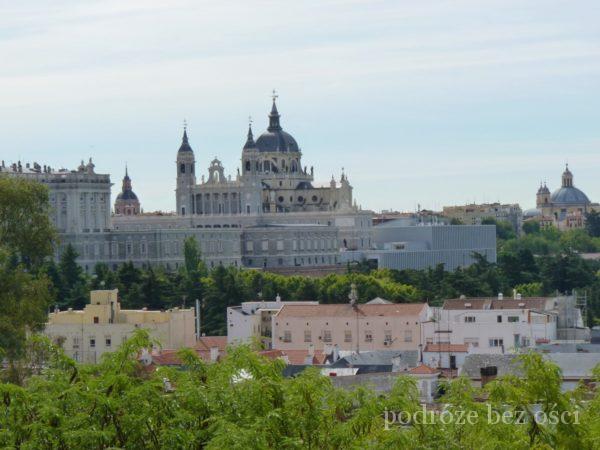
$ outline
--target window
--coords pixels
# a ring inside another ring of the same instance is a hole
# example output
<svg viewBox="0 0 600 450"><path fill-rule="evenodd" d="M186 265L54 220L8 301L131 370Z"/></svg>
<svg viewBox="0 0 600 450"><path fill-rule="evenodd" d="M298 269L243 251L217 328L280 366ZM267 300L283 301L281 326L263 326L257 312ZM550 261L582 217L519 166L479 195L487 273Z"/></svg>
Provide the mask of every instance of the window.
<svg viewBox="0 0 600 450"><path fill-rule="evenodd" d="M392 332L389 330L385 330L384 333L384 342L392 343Z"/></svg>
<svg viewBox="0 0 600 450"><path fill-rule="evenodd" d="M185 173L185 164L180 164L180 173L183 173L181 174Z"/></svg>
<svg viewBox="0 0 600 450"><path fill-rule="evenodd" d="M348 343L351 342L352 342L352 334L351 330L345 330L344 338L344 342Z"/></svg>
<svg viewBox="0 0 600 450"><path fill-rule="evenodd" d="M497 317L497 321L498 323L502 323L502 315L498 315Z"/></svg>
<svg viewBox="0 0 600 450"><path fill-rule="evenodd" d="M509 323L512 323L519 322L519 317L517 316L509 316L507 320L508 320Z"/></svg>
<svg viewBox="0 0 600 450"><path fill-rule="evenodd" d="M284 241L282 240L278 240L276 243L276 247L277 251L283 251L284 249Z"/></svg>
<svg viewBox="0 0 600 450"><path fill-rule="evenodd" d="M405 330L404 333L404 342L412 342L413 337L412 334L412 330Z"/></svg>
<svg viewBox="0 0 600 450"><path fill-rule="evenodd" d="M111 347L111 337L106 337L105 340L105 346L107 347Z"/></svg>
<svg viewBox="0 0 600 450"><path fill-rule="evenodd" d="M311 332L310 330L305 330L304 333L304 342L310 342L312 341Z"/></svg>
<svg viewBox="0 0 600 450"><path fill-rule="evenodd" d="M268 251L269 249L269 241L267 240L263 240L262 243L262 251Z"/></svg>
<svg viewBox="0 0 600 450"><path fill-rule="evenodd" d="M95 348L96 342L95 343L95 338L90 338L89 343L90 348Z"/></svg>
<svg viewBox="0 0 600 450"><path fill-rule="evenodd" d="M99 318L98 316L94 316L93 318L93 322L94 324L98 324L99 322Z"/></svg>
<svg viewBox="0 0 600 450"><path fill-rule="evenodd" d="M284 336L283 341L288 343L292 341L291 332L292 331L287 330L285 331L284 332Z"/></svg>
<svg viewBox="0 0 600 450"><path fill-rule="evenodd" d="M80 344L79 337L75 336L73 338L73 343L72 347L75 349L78 349Z"/></svg>
<svg viewBox="0 0 600 450"><path fill-rule="evenodd" d="M324 330L323 333L323 341L328 343L332 341L331 335L331 331L329 330Z"/></svg>
<svg viewBox="0 0 600 450"><path fill-rule="evenodd" d="M503 339L491 338L493 339L489 339L489 346L492 347L499 347L503 346Z"/></svg>
<svg viewBox="0 0 600 450"><path fill-rule="evenodd" d="M474 323L476 318L473 316L465 316L464 319L465 323Z"/></svg>
<svg viewBox="0 0 600 450"><path fill-rule="evenodd" d="M365 331L365 342L372 342L373 339L372 335L372 331Z"/></svg>

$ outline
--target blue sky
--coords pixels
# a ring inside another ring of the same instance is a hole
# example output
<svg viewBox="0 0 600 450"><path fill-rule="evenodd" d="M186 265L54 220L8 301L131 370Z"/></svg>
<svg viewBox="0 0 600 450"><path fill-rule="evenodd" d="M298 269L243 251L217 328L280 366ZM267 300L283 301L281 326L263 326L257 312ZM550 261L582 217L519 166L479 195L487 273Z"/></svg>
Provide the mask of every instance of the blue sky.
<svg viewBox="0 0 600 450"><path fill-rule="evenodd" d="M219 156L229 173L235 174L247 128L247 116L254 117L255 135L266 128L272 88L278 89L282 126L298 140L306 166L315 165L316 181L325 183L344 166L363 208L409 210L478 201L519 202L525 208L533 206L539 180L547 180L551 190L558 186L565 161L569 161L576 183L594 202L600 199L600 2L539 0L367 1L264 1L112 0L98 1L32 0L28 2L0 1L0 157L10 163L19 159L75 169L81 159L93 156L98 172L110 173L117 193L126 163L144 210L174 209L175 159L181 136L183 118L187 119L198 172L205 172L212 157Z"/></svg>

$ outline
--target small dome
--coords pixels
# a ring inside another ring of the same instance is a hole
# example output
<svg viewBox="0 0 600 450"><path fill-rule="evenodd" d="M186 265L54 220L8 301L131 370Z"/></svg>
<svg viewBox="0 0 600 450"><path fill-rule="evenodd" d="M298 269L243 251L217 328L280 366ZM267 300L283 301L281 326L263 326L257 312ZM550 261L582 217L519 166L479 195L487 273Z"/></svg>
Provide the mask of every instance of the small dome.
<svg viewBox="0 0 600 450"><path fill-rule="evenodd" d="M590 204L590 201L586 194L577 188L571 186L565 187L563 186L552 193L550 200L553 203L565 205Z"/></svg>
<svg viewBox="0 0 600 450"><path fill-rule="evenodd" d="M117 195L117 200L139 200L134 192L130 190L125 190L127 191L122 192Z"/></svg>
<svg viewBox="0 0 600 450"><path fill-rule="evenodd" d="M305 181L301 181L296 187L297 190L304 189L312 189L313 187L310 182Z"/></svg>
<svg viewBox="0 0 600 450"><path fill-rule="evenodd" d="M541 210L536 208L532 208L534 209L529 209L524 211L523 214L523 218L526 219L536 217L540 217L542 214Z"/></svg>

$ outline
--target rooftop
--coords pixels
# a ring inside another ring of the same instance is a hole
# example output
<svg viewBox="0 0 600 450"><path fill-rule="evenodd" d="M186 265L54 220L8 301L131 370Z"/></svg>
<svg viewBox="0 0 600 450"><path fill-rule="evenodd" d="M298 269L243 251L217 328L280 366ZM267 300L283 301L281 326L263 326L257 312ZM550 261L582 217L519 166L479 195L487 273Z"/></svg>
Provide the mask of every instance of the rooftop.
<svg viewBox="0 0 600 450"><path fill-rule="evenodd" d="M465 310L463 309L482 310L524 309L546 310L549 302L553 304L554 298L548 297L533 297L518 299L499 299L494 296L489 298L472 298L450 299L444 301L443 310Z"/></svg>
<svg viewBox="0 0 600 450"><path fill-rule="evenodd" d="M403 303L401 304L360 304L355 307L349 304L332 304L310 305L298 305L286 304L275 316L279 318L288 317L354 317L358 314L364 316L404 316L419 315L427 305L424 303Z"/></svg>

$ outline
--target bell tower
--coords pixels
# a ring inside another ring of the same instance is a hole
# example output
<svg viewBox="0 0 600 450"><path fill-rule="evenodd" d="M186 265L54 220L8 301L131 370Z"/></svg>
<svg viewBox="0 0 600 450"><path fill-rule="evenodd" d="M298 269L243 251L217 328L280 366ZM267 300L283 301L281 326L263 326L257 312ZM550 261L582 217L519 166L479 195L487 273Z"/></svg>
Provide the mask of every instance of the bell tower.
<svg viewBox="0 0 600 450"><path fill-rule="evenodd" d="M187 133L187 125L184 121L184 131L181 145L177 154L176 166L177 174L176 197L176 206L178 215L183 215L194 214L194 205L192 193L192 187L196 184L195 169L195 160L194 153L189 143Z"/></svg>

